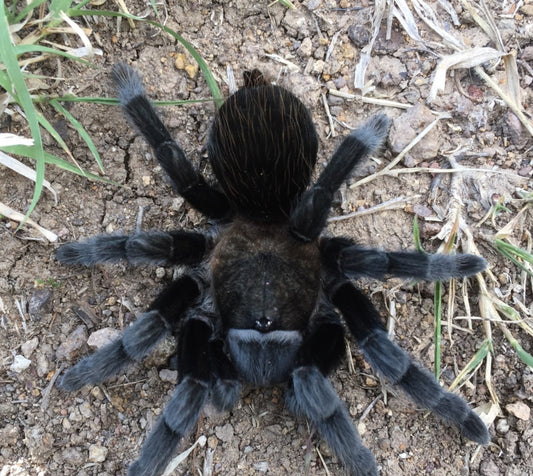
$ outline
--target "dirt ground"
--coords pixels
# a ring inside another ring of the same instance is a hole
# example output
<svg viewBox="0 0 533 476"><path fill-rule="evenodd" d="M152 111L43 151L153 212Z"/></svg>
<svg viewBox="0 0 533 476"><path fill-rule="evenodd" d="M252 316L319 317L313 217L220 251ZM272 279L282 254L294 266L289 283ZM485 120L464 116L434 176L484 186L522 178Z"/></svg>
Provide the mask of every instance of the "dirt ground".
<svg viewBox="0 0 533 476"><path fill-rule="evenodd" d="M0 357L0 475L120 475L136 457L147 433L173 391L176 376L169 366L170 343L164 344L149 360L107 383L68 394L57 391L52 382L63 370L94 349L95 331L104 329L110 334L129 325L172 277L175 270L154 267L98 266L90 269L62 266L53 258L57 244L48 243L30 227L14 234L16 223L0 219ZM360 50L370 38L373 5L370 1L296 0L294 11L266 1L186 1L157 4L168 25L192 43L206 61L224 93L228 94L227 67L232 67L238 85L243 71L255 67L302 98L312 111L320 138L320 169L344 134L380 110L396 120L385 149L349 183L380 169L396 156L395 148L428 114L423 107L438 59L417 46L394 21L391 41L384 38L384 26L376 44L367 75L376 88L370 96L420 106L408 117L401 109L365 104L329 94L329 89L354 94L353 77ZM364 442L374 452L382 475L457 475L514 476L533 475L533 428L529 411L533 403L533 372L519 359L499 329L493 325L492 381L502 408L490 429L492 442L482 449L462 438L456 430L416 407L397 391L381 385L353 343L349 343L356 370L351 372L347 361L330 377L335 389L344 400ZM457 157L463 167L504 169L507 175L473 173L460 189L464 219L498 281L488 287L509 305L519 303L525 319L533 312L531 285L514 265L500 257L486 240L518 214L515 189L532 190L533 141L504 103L470 70L458 70L434 103L425 107L450 113L398 167L447 167L451 151L463 149ZM106 232L135 230L141 213L143 229L206 229L210 224L173 193L146 144L132 132L116 107L76 104L69 109L89 131L103 159L106 176L119 185L102 185L48 166L47 178L58 193L58 204L46 191L31 218L59 235L59 243ZM246 387L233 411L220 415L207 407L195 433L182 442L179 452L189 447L202 434L208 439L205 447L197 446L173 474L188 475L343 475L337 461L305 421L295 419L283 406L283 387L259 388ZM132 31L125 21L91 19L92 40L103 52L91 69L62 60L63 82L59 82L54 93L112 97L109 69L118 61L127 61L141 72L152 99L209 99L207 86L193 59L167 35L140 24ZM398 197L412 198L399 208L330 223L328 233L349 236L369 245L389 249L414 248L412 227L415 213L421 223L422 245L435 252L454 188L449 177L419 172L392 177L383 176L356 188L344 187L331 215L337 216L371 207ZM430 369L433 365L433 284L392 281L385 283L361 282L385 317L394 320L395 341ZM462 289L468 289L470 314L479 316L477 283L473 279L467 287L457 286L452 342L444 325L441 382L447 388L485 339L484 323L474 319L471 331L459 317L467 315ZM517 15L506 15L512 2L488 1L507 49L517 51L524 105L531 114L533 5L529 0ZM191 159L211 178L202 149L215 108L211 102L161 109L165 122ZM0 200L18 210L30 204L33 183L0 167ZM459 392L475 408L491 401L484 365ZM80 164L95 173L99 171L84 143L59 117L54 120ZM462 24L461 35L470 46L488 46L488 39L454 0ZM492 221L476 226L499 197L504 197L506 208ZM531 210L521 216L515 235L518 241L533 228ZM533 353L533 340L515 324L509 327L527 352ZM155 17L148 2L128 1L133 14ZM4 131L23 132L21 119L15 116ZM25 368L13 368L16 354L32 362ZM327 102L337 135L333 138L323 99ZM50 62L41 72L56 76L56 63ZM444 285L444 316L448 309L449 286ZM61 156L62 152L48 139L48 150ZM501 66L493 75L503 84ZM291 61L291 68L281 64L276 57ZM102 8L113 9L116 5L108 0ZM419 24L425 38L432 35Z"/></svg>

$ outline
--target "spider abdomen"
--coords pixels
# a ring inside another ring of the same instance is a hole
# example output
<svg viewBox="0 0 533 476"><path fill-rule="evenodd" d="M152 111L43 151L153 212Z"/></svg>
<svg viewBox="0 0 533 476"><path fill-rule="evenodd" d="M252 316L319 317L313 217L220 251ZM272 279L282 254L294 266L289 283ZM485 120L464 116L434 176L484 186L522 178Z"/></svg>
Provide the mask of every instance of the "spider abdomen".
<svg viewBox="0 0 533 476"><path fill-rule="evenodd" d="M243 87L228 98L218 112L212 127L208 145L209 157L216 177L233 207L240 214L252 219L269 222L286 219L295 203L309 185L316 160L318 142L315 128L308 110L299 99L285 89L270 85Z"/></svg>
<svg viewBox="0 0 533 476"><path fill-rule="evenodd" d="M263 332L278 330L299 330L305 327L316 306L320 284L320 260L317 242L303 244L292 238L286 225L271 225L237 221L224 231L213 252L211 263L215 301L218 309L226 326L231 328L254 329Z"/></svg>

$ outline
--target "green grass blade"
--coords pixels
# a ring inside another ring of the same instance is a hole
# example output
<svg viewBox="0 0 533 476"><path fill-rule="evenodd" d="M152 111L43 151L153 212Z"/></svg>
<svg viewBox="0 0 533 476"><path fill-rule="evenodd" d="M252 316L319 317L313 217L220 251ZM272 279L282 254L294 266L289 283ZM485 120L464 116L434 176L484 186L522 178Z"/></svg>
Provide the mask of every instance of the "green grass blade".
<svg viewBox="0 0 533 476"><path fill-rule="evenodd" d="M49 103L54 100L62 102L78 102L96 104L117 106L121 104L117 98L93 97L77 97L70 94L60 96L36 95L31 96L33 101L39 103ZM170 106L194 104L212 102L214 99L193 99L191 100L180 100L158 101L151 101L157 106Z"/></svg>
<svg viewBox="0 0 533 476"><path fill-rule="evenodd" d="M15 90L8 90L9 93L16 97L26 116L33 140L36 153L35 157L36 165L36 180L32 200L24 219L27 219L34 209L42 193L45 170L44 152L39 124L36 111L29 92L27 88L21 71L19 67L16 54L9 33L9 26L5 15L5 11L3 7L0 8L0 61L4 64L11 83ZM22 221L19 227L23 225L24 221Z"/></svg>
<svg viewBox="0 0 533 476"><path fill-rule="evenodd" d="M489 340L485 340L482 344L478 350L471 359L457 376L448 389L451 391L455 388L461 386L462 382L466 379L468 375L472 372L480 365L487 355L492 348L491 342Z"/></svg>
<svg viewBox="0 0 533 476"><path fill-rule="evenodd" d="M121 184L87 171L56 156L45 151L44 156L46 164L54 165L66 171L97 181L117 186L121 186ZM9 146L1 147L0 150L12 154L26 157L34 159L36 153L35 146L16 145L18 146Z"/></svg>
<svg viewBox="0 0 533 476"><path fill-rule="evenodd" d="M51 0L49 7L49 11L52 17L52 19L49 24L49 26L56 26L64 21L60 17L60 12L67 12L71 7L73 0Z"/></svg>
<svg viewBox="0 0 533 476"><path fill-rule="evenodd" d="M83 139L87 145L89 149L93 155L102 173L105 173L103 164L101 158L95 145L90 136L80 122L68 111L56 100L53 100L49 103L71 123L78 133Z"/></svg>
<svg viewBox="0 0 533 476"><path fill-rule="evenodd" d="M206 81L208 87L218 108L221 106L224 100L219 88L208 66L196 49L180 35L173 30L155 21L150 20L121 12L117 12L104 10L90 10L75 8L68 10L68 15L72 17L77 16L105 16L130 18L136 21L149 24L169 34L185 47L198 64Z"/></svg>
<svg viewBox="0 0 533 476"><path fill-rule="evenodd" d="M414 216L413 225L413 229L414 241L415 247L419 252L426 253L423 247L421 242L419 226L418 221L418 216L416 215Z"/></svg>
<svg viewBox="0 0 533 476"><path fill-rule="evenodd" d="M519 258L533 266L533 255L526 251L516 246L506 242L500 239L496 239L494 243L497 250L505 257L512 261L513 263L532 277L533 277L533 271L529 268L525 266L523 262L518 259Z"/></svg>
<svg viewBox="0 0 533 476"><path fill-rule="evenodd" d="M289 0L279 0L279 3L286 7L286 8L291 9L295 9L295 7L293 3Z"/></svg>
<svg viewBox="0 0 533 476"><path fill-rule="evenodd" d="M531 368L533 368L533 356L523 349L517 340L509 333L503 333L521 360L527 365Z"/></svg>
<svg viewBox="0 0 533 476"><path fill-rule="evenodd" d="M38 119L40 124L53 138L68 155L72 158L72 154L69 148L65 142L49 121L45 117L42 113L38 113Z"/></svg>
<svg viewBox="0 0 533 476"><path fill-rule="evenodd" d="M34 0L31 2L23 9L21 11L17 16L12 23L17 23L21 21L23 19L33 10L37 8L42 4L46 2L48 0Z"/></svg>
<svg viewBox="0 0 533 476"><path fill-rule="evenodd" d="M17 57L23 54L40 52L52 55L61 56L71 60L79 62L87 65L91 65L92 63L82 58L68 53L57 49L40 45L15 45L14 50Z"/></svg>

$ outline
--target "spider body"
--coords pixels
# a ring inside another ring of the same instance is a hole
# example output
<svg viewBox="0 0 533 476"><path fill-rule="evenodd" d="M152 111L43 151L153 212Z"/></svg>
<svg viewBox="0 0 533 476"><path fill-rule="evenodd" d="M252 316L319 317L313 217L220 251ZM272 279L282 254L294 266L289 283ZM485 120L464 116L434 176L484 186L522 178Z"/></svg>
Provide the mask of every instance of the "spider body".
<svg viewBox="0 0 533 476"><path fill-rule="evenodd" d="M473 275L486 267L484 259L470 255L428 255L409 251L393 252L364 248L348 238L328 238L321 235L335 192L362 157L378 149L388 132L388 118L379 114L346 137L314 184L310 184L319 144L309 112L297 98L284 89L267 84L258 70L245 74L245 86L225 101L214 121L208 144L209 157L220 189L206 183L175 143L144 94L139 75L122 63L112 70L125 115L153 148L157 159L176 189L192 206L220 224L209 234L184 230L139 232L131 234L102 235L60 246L56 256L62 263L87 265L125 260L131 264L187 265L192 269L169 284L121 337L68 369L58 386L70 392L100 382L120 372L126 365L142 360L164 336L175 335L178 341L177 356L179 381L175 391L144 444L139 457L129 468L129 476L161 475L181 439L193 429L206 402L211 401L219 410L229 410L237 400L242 381L256 385L286 384L286 404L291 412L308 418L352 476L377 475L377 467L371 452L363 445L341 401L325 376L341 361L346 326L375 370L403 389L414 401L455 425L470 439L485 444L489 437L485 425L459 396L444 391L431 375L388 338L375 307L351 281L360 277L384 279L387 275L432 280Z"/></svg>
<svg viewBox="0 0 533 476"><path fill-rule="evenodd" d="M292 237L286 224L276 224L252 223L240 220L232 223L223 233L213 252L211 263L212 280L216 307L226 328L253 329L263 332L278 330L304 330L317 304L320 287L320 261L319 250L316 242L301 244Z"/></svg>

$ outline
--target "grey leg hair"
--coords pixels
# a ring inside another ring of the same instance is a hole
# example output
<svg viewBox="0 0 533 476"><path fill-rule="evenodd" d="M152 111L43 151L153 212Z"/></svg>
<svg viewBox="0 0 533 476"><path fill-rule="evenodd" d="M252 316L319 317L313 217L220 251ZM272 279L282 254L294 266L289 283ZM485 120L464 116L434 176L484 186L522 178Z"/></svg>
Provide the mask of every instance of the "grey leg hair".
<svg viewBox="0 0 533 476"><path fill-rule="evenodd" d="M128 476L153 476L161 474L168 463L181 439L189 433L198 420L201 411L208 398L209 390L209 385L204 382L186 376L177 387L167 406L143 445L138 459L128 469Z"/></svg>
<svg viewBox="0 0 533 476"><path fill-rule="evenodd" d="M59 388L68 391L74 391L88 384L93 385L101 382L112 376L117 374L128 365L134 362L139 361L147 355L163 337L169 334L168 326L158 311L155 310L142 314L140 318L125 330L122 336L91 355L83 359L67 371L58 384Z"/></svg>
<svg viewBox="0 0 533 476"><path fill-rule="evenodd" d="M286 403L290 411L297 415L305 416L315 425L321 438L327 443L340 461L346 468L351 476L378 476L377 467L372 453L363 445L347 411L329 382L315 366L306 366L295 369L291 376L291 381L286 393Z"/></svg>
<svg viewBox="0 0 533 476"><path fill-rule="evenodd" d="M444 254L428 254L417 252L386 252L381 250L361 248L357 246L350 246L341 251L339 259L340 266L345 275L351 278L358 278L363 276L383 280L386 275L398 277L420 279L430 281L442 281L454 278L460 278L474 275L484 270L486 266L486 261L478 256L467 254L448 255Z"/></svg>
<svg viewBox="0 0 533 476"><path fill-rule="evenodd" d="M365 358L375 370L393 383L398 385L421 407L430 409L434 413L438 415L446 421L457 426L462 433L471 440L481 444L487 444L489 440L488 430L476 413L472 411L464 400L459 396L443 390L432 374L414 363L406 352L389 339L386 332L376 327L370 335L359 342Z"/></svg>
<svg viewBox="0 0 533 476"><path fill-rule="evenodd" d="M210 400L217 410L223 412L231 410L239 397L241 389L241 385L238 380L228 379L217 379L213 384L210 395Z"/></svg>
<svg viewBox="0 0 533 476"><path fill-rule="evenodd" d="M66 243L57 250L56 257L60 262L67 264L78 264L89 266L100 263L115 263L124 260L133 265L148 264L162 265L181 264L196 264L202 260L208 246L206 237L199 233L180 231L165 232L161 231L138 232L130 235L120 234L107 234L99 235L77 242Z"/></svg>

